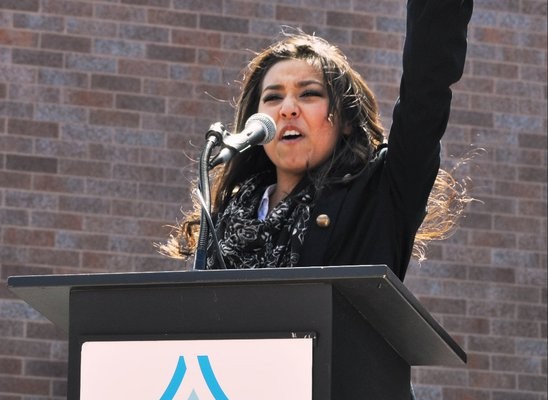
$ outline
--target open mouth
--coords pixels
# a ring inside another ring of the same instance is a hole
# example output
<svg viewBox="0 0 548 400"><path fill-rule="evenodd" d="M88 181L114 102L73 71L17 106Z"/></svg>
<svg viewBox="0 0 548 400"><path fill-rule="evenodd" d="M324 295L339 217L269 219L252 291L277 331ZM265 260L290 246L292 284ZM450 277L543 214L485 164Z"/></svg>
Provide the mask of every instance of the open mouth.
<svg viewBox="0 0 548 400"><path fill-rule="evenodd" d="M287 141L292 141L302 137L301 133L298 132L294 130L288 130L283 134L282 139L282 140Z"/></svg>

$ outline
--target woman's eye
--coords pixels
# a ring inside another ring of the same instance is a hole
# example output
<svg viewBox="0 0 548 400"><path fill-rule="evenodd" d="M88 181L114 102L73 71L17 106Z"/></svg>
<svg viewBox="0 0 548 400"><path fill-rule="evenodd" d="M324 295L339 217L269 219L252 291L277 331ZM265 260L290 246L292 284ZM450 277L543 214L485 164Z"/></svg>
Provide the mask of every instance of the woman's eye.
<svg viewBox="0 0 548 400"><path fill-rule="evenodd" d="M313 90L307 90L300 95L303 97L322 97L323 95L321 92Z"/></svg>
<svg viewBox="0 0 548 400"><path fill-rule="evenodd" d="M262 101L264 102L262 103L270 102L268 101L273 101L281 99L281 96L279 95L274 94L271 94L264 96Z"/></svg>

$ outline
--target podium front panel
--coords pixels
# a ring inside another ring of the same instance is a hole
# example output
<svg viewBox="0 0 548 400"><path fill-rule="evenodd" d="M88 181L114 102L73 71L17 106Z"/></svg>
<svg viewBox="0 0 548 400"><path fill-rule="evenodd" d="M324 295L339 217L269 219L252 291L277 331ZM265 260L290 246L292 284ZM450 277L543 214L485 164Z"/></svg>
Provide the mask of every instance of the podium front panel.
<svg viewBox="0 0 548 400"><path fill-rule="evenodd" d="M229 399L248 400L277 400L281 399L312 400L312 359L313 337L294 337L292 338L257 339L191 340L89 341L83 343L81 357L81 379L80 400L117 400L121 399L144 400L156 399L165 400L175 398L209 400Z"/></svg>

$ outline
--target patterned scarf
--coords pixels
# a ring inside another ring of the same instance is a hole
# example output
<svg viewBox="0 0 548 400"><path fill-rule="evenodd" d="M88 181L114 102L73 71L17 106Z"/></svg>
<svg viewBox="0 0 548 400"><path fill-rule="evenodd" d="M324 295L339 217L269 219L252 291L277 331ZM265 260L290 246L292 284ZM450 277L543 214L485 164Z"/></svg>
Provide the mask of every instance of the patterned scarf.
<svg viewBox="0 0 548 400"><path fill-rule="evenodd" d="M304 188L298 187L269 213L264 221L258 220L257 215L258 206L265 188L259 184L260 178L256 176L249 179L241 186L239 191L229 202L225 210L220 213L216 222L216 231L223 254L227 268L265 268L292 267L297 265L301 251L310 215L310 208L312 200L310 185ZM217 260L213 253L216 249L211 240L208 248L207 269L214 269L218 268Z"/></svg>

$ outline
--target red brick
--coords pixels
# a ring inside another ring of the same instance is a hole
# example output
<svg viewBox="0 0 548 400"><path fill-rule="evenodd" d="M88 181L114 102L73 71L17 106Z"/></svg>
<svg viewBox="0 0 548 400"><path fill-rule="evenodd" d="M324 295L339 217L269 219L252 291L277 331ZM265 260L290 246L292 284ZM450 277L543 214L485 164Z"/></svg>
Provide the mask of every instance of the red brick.
<svg viewBox="0 0 548 400"><path fill-rule="evenodd" d="M72 177L68 176L48 175L36 175L33 182L33 188L36 190L41 190L47 192L58 192L79 193L84 190L84 183L82 179Z"/></svg>
<svg viewBox="0 0 548 400"><path fill-rule="evenodd" d="M483 267L479 267L471 266L469 269L469 278L473 280L482 281L496 282L509 283L515 283L516 279L515 276L516 274L514 269L510 268L501 268Z"/></svg>
<svg viewBox="0 0 548 400"><path fill-rule="evenodd" d="M518 78L519 69L518 65L490 62L482 60L475 60L471 62L474 73L474 75L483 76L493 79L493 78L516 79Z"/></svg>
<svg viewBox="0 0 548 400"><path fill-rule="evenodd" d="M93 107L108 108L112 107L114 103L114 96L110 93L101 92L97 91L79 90L67 90L65 93L65 102L69 104Z"/></svg>
<svg viewBox="0 0 548 400"><path fill-rule="evenodd" d="M271 2L250 2L246 0L225 0L223 3L223 12L228 15L236 15L242 17L247 17L250 19L264 19L273 20L275 16L275 3Z"/></svg>
<svg viewBox="0 0 548 400"><path fill-rule="evenodd" d="M470 242L477 246L482 246L504 248L515 248L518 242L517 235L513 233L507 233L488 231L481 231L478 230L471 232L471 238Z"/></svg>
<svg viewBox="0 0 548 400"><path fill-rule="evenodd" d="M192 116L196 115L205 109L215 109L218 107L212 107L205 101L190 100L180 99L170 101L168 109L169 114L181 115Z"/></svg>
<svg viewBox="0 0 548 400"><path fill-rule="evenodd" d="M491 395L489 391L485 390L478 390L462 388L455 388L449 387L443 389L443 400L491 400Z"/></svg>
<svg viewBox="0 0 548 400"><path fill-rule="evenodd" d="M150 9L149 8L147 16L148 22L157 25L167 25L180 28L181 27L196 28L197 26L198 17L197 14L186 12L176 12L172 10ZM201 35L195 35L197 39Z"/></svg>
<svg viewBox="0 0 548 400"><path fill-rule="evenodd" d="M188 117L181 116L183 117L168 115L170 116L156 115L152 114L151 116L146 118L143 122L143 128L146 129L159 130L169 132L175 132L179 133L188 131L192 125L192 120Z"/></svg>
<svg viewBox="0 0 548 400"><path fill-rule="evenodd" d="M22 47L37 47L38 41L38 35L32 32L11 30L4 29L0 29L0 44L9 46Z"/></svg>
<svg viewBox="0 0 548 400"><path fill-rule="evenodd" d="M79 265L79 254L75 251L68 251L56 249L55 250L49 249L30 248L28 254L28 262L37 265L44 265L50 267L69 267L77 269Z"/></svg>
<svg viewBox="0 0 548 400"><path fill-rule="evenodd" d="M343 28L357 28L361 30L373 31L375 26L374 18L368 18L363 14L354 12L334 11L327 11L326 24L329 26L335 26ZM364 45L368 45L365 41Z"/></svg>
<svg viewBox="0 0 548 400"><path fill-rule="evenodd" d="M538 322L546 321L547 309L546 305L518 305L518 318L522 320L529 321L540 321Z"/></svg>
<svg viewBox="0 0 548 400"><path fill-rule="evenodd" d="M529 134L525 133L520 135L519 140L520 147L538 149L547 148L547 141L546 135L542 134L536 135L538 134ZM543 128L546 130L546 127Z"/></svg>
<svg viewBox="0 0 548 400"><path fill-rule="evenodd" d="M28 120L12 119L8 119L8 133L20 135L24 135L42 137L48 137L55 138L59 137L59 124L55 122L34 121Z"/></svg>
<svg viewBox="0 0 548 400"><path fill-rule="evenodd" d="M540 100L544 100L545 99L543 94L542 87L536 83L527 82L523 81L510 81L500 80L496 82L495 93L497 94L511 96L515 98L521 97L526 98Z"/></svg>
<svg viewBox="0 0 548 400"><path fill-rule="evenodd" d="M489 370L490 366L490 357L488 354L477 352L471 352L469 348L467 348L467 360L466 364L468 369L483 370Z"/></svg>
<svg viewBox="0 0 548 400"><path fill-rule="evenodd" d="M519 236L518 241L517 249L522 250L534 251L543 252L546 248L546 243L545 239L538 235L532 234L523 234ZM538 265L543 265L540 261Z"/></svg>
<svg viewBox="0 0 548 400"><path fill-rule="evenodd" d="M492 114L483 112L463 110L455 110L451 112L450 122L457 124L477 126L484 127L493 127L494 125L493 118Z"/></svg>
<svg viewBox="0 0 548 400"><path fill-rule="evenodd" d="M546 2L538 0L523 0L522 3L521 7L521 11L526 14L531 14L536 16L543 15L547 15L547 6Z"/></svg>
<svg viewBox="0 0 548 400"><path fill-rule="evenodd" d="M17 155L7 155L6 160L6 168L11 170L24 171L46 173L54 173L54 174L58 172L58 160L50 157L27 156Z"/></svg>
<svg viewBox="0 0 548 400"><path fill-rule="evenodd" d="M481 213L476 213L469 211L471 212L466 212L459 222L461 227L468 228L472 228L477 230L482 229L488 230L492 229L493 223L493 218L491 214Z"/></svg>
<svg viewBox="0 0 548 400"><path fill-rule="evenodd" d="M11 319L7 319L5 320L0 320L0 335L3 337L22 337L24 333L24 326L23 321ZM0 278L4 281L10 276L14 274L9 273L10 269L8 264L2 268L2 274L5 275Z"/></svg>
<svg viewBox="0 0 548 400"><path fill-rule="evenodd" d="M540 372L541 364L541 359L537 357L534 358L530 357L524 357L508 356L494 355L492 358L492 370L497 371L513 372L533 374L537 374Z"/></svg>
<svg viewBox="0 0 548 400"><path fill-rule="evenodd" d="M512 355L515 351L515 344L513 338L501 337L496 337L484 335L475 335L469 337L468 342L468 346L469 350L485 354L495 353ZM489 365L488 367L484 369L489 369Z"/></svg>
<svg viewBox="0 0 548 400"><path fill-rule="evenodd" d="M79 215L71 214L67 214L56 212L34 211L32 214L32 222L33 226L39 227L56 229L65 230L81 230L83 226L83 216Z"/></svg>
<svg viewBox="0 0 548 400"><path fill-rule="evenodd" d="M217 32L207 31L202 31L194 29L190 30L174 29L172 32L172 43L176 45L189 46L219 48L221 47L222 38L221 34Z"/></svg>
<svg viewBox="0 0 548 400"><path fill-rule="evenodd" d="M85 251L83 254L82 267L89 271L96 270L94 271L125 272L131 269L133 258L131 255L115 254L104 252L97 252Z"/></svg>
<svg viewBox="0 0 548 400"><path fill-rule="evenodd" d="M59 210L72 212L76 212L86 214L108 214L110 207L110 200L106 198L95 197L73 196L61 196L59 200Z"/></svg>
<svg viewBox="0 0 548 400"><path fill-rule="evenodd" d="M39 9L39 4L40 6L39 0L2 0L0 4L2 9L7 9L21 11L30 11L37 12Z"/></svg>
<svg viewBox="0 0 548 400"><path fill-rule="evenodd" d="M526 233L540 233L541 226L539 219L521 217L505 216L495 216L494 228L501 231L519 232Z"/></svg>
<svg viewBox="0 0 548 400"><path fill-rule="evenodd" d="M51 231L42 231L34 229L30 230L24 229L8 228L4 230L3 239L4 242L13 245L27 245L40 246L53 247L55 239L55 233Z"/></svg>
<svg viewBox="0 0 548 400"><path fill-rule="evenodd" d="M117 29L116 23L110 22L106 22L94 19L70 19L67 23L67 33L92 37L116 37Z"/></svg>
<svg viewBox="0 0 548 400"><path fill-rule="evenodd" d="M169 74L169 67L166 62L146 61L141 60L137 61L131 60L119 60L119 71L121 74L128 75L145 77L162 78L168 78Z"/></svg>
<svg viewBox="0 0 548 400"><path fill-rule="evenodd" d="M161 218L163 215L163 209L159 208L157 203L139 202L124 200L113 200L112 205L112 215L127 216L150 218Z"/></svg>
<svg viewBox="0 0 548 400"><path fill-rule="evenodd" d="M23 378L21 377L0 376L0 386L4 391L8 392L21 394L28 395L40 395L45 396L49 395L49 383L47 380L43 379Z"/></svg>
<svg viewBox="0 0 548 400"><path fill-rule="evenodd" d="M94 177L107 178L111 177L111 167L110 163L98 161L93 161L71 160L66 159L60 161L59 172L66 175L88 177ZM74 178L74 184L80 186L81 181ZM76 191L68 189L70 191ZM71 184L70 180L68 183Z"/></svg>
<svg viewBox="0 0 548 400"><path fill-rule="evenodd" d="M196 49L188 47L169 46L153 44L149 44L151 45L147 45L146 55L148 59L155 60L161 60L170 62L187 63L191 63L195 61L196 57Z"/></svg>
<svg viewBox="0 0 548 400"><path fill-rule="evenodd" d="M424 368L418 373L419 378L419 382L423 384L430 384L434 383L439 384L443 384L451 386L464 386L467 381L467 373L464 371L453 371L449 372L443 369Z"/></svg>
<svg viewBox="0 0 548 400"><path fill-rule="evenodd" d="M450 261L458 263L475 264L487 264L491 261L491 257L490 253L487 249L481 248L466 248L466 251L464 246L446 246L443 250L443 255L446 261Z"/></svg>
<svg viewBox="0 0 548 400"><path fill-rule="evenodd" d="M471 371L469 375L470 382L470 386L480 388L492 388L500 390L515 390L517 387L517 380L515 375L511 374L506 374L491 372L485 372Z"/></svg>
<svg viewBox="0 0 548 400"><path fill-rule="evenodd" d="M211 0L206 3L200 0L174 0L174 5L175 9L183 9L191 11L201 11L213 13L221 13L223 10L224 0Z"/></svg>
<svg viewBox="0 0 548 400"><path fill-rule="evenodd" d="M546 107L546 102L530 99L519 99L518 102L519 106L518 109L519 113L530 115L541 115ZM546 76L543 80L547 80Z"/></svg>
<svg viewBox="0 0 548 400"><path fill-rule="evenodd" d="M66 35L54 34L43 34L41 38L41 47L47 49L67 51L74 52L80 52L89 53L91 50L91 39L83 37Z"/></svg>
<svg viewBox="0 0 548 400"><path fill-rule="evenodd" d="M451 332L457 333L478 334L490 334L490 325L488 320L483 318L462 317L456 316L444 316L443 320L443 324L444 328Z"/></svg>
<svg viewBox="0 0 548 400"><path fill-rule="evenodd" d="M51 14L73 16L83 17L87 16L88 17L92 16L93 12L92 4L86 1L62 0L42 0L42 12Z"/></svg>
<svg viewBox="0 0 548 400"><path fill-rule="evenodd" d="M224 16L210 15L202 14L199 23L199 28L219 31L226 32L249 33L249 19Z"/></svg>
<svg viewBox="0 0 548 400"><path fill-rule="evenodd" d="M167 43L169 40L169 30L163 27L132 24L122 24L119 29L119 37L123 39L130 40L142 41L151 42L158 42Z"/></svg>
<svg viewBox="0 0 548 400"><path fill-rule="evenodd" d="M60 68L63 64L63 55L57 52L53 52L36 50L28 50L16 48L12 52L12 62L15 64L22 64L46 67L56 67Z"/></svg>
<svg viewBox="0 0 548 400"><path fill-rule="evenodd" d="M140 92L141 88L141 81L137 78L120 76L100 75L92 75L91 87L94 89L99 89L112 91L135 92Z"/></svg>
<svg viewBox="0 0 548 400"><path fill-rule="evenodd" d="M139 126L140 122L140 116L135 113L116 111L110 111L96 110L90 112L90 123L94 125L116 126L125 127L135 128Z"/></svg>
<svg viewBox="0 0 548 400"><path fill-rule="evenodd" d="M7 339L3 338L5 339L0 339L0 355L16 356L21 357L47 358L49 354L49 346L39 341L18 339ZM1 384L0 387L4 387Z"/></svg>
<svg viewBox="0 0 548 400"><path fill-rule="evenodd" d="M479 316L496 318L515 319L516 315L516 305L510 302L487 301L477 300L473 300L469 299L467 302L467 314L471 316Z"/></svg>
<svg viewBox="0 0 548 400"><path fill-rule="evenodd" d="M107 144L90 143L88 147L88 153L91 159L107 161L116 161L122 163L138 163L139 157L139 148L134 148L114 147Z"/></svg>
<svg viewBox="0 0 548 400"><path fill-rule="evenodd" d="M175 82L163 80L153 80L147 79L144 83L144 92L149 95L169 97L178 97L187 98L190 91L191 93L193 89L193 85L183 82ZM198 80L198 77L194 77L192 78Z"/></svg>
<svg viewBox="0 0 548 400"><path fill-rule="evenodd" d="M145 112L160 113L164 113L166 108L164 99L159 97L146 96L126 95L120 94L116 96L116 108L126 110L141 111Z"/></svg>
<svg viewBox="0 0 548 400"><path fill-rule="evenodd" d="M544 376L532 375L518 375L518 387L520 390L527 391L543 393L547 393L547 381Z"/></svg>
<svg viewBox="0 0 548 400"><path fill-rule="evenodd" d="M65 362L54 361L38 360L28 360L25 364L25 375L32 377L54 377L61 378L66 377L67 373L67 366Z"/></svg>
<svg viewBox="0 0 548 400"><path fill-rule="evenodd" d="M521 321L516 321L496 320L491 322L492 329L492 333L496 335L503 336L528 337L532 338L539 337L539 324L535 322Z"/></svg>
<svg viewBox="0 0 548 400"><path fill-rule="evenodd" d="M11 375L21 375L22 369L22 363L20 359L19 359L0 357L0 374Z"/></svg>
<svg viewBox="0 0 548 400"><path fill-rule="evenodd" d="M31 176L20 172L4 171L0 171L0 187L6 188L25 189L31 189Z"/></svg>
<svg viewBox="0 0 548 400"><path fill-rule="evenodd" d="M519 39L517 32L512 31L503 29L491 28L484 28L478 27L473 30L473 35L476 40L477 41L485 43L493 43L499 45L516 45Z"/></svg>
<svg viewBox="0 0 548 400"><path fill-rule="evenodd" d="M122 180L143 181L156 182L163 181L164 172L163 169L151 167L134 165L117 165L114 169L113 174L115 178Z"/></svg>
<svg viewBox="0 0 548 400"><path fill-rule="evenodd" d="M400 50L402 48L403 44L401 36L389 33L382 32L366 31L354 31L352 37L352 44L359 45L363 45L367 47L386 49Z"/></svg>
<svg viewBox="0 0 548 400"><path fill-rule="evenodd" d="M454 314L461 315L465 313L466 308L466 304L465 300L461 299L443 299L436 297L421 297L421 302L431 313L446 314Z"/></svg>
<svg viewBox="0 0 548 400"><path fill-rule="evenodd" d="M54 380L52 383L52 395L57 396L61 399L63 399L67 398L67 381L65 380Z"/></svg>
<svg viewBox="0 0 548 400"><path fill-rule="evenodd" d="M86 250L107 251L109 246L109 237L105 235L88 233L76 232L58 232L56 239L57 248L61 249L80 250Z"/></svg>
<svg viewBox="0 0 548 400"><path fill-rule="evenodd" d="M111 20L133 22L145 22L146 18L146 10L143 8L127 6L122 6L107 4L96 4L95 11L96 17L102 20Z"/></svg>

